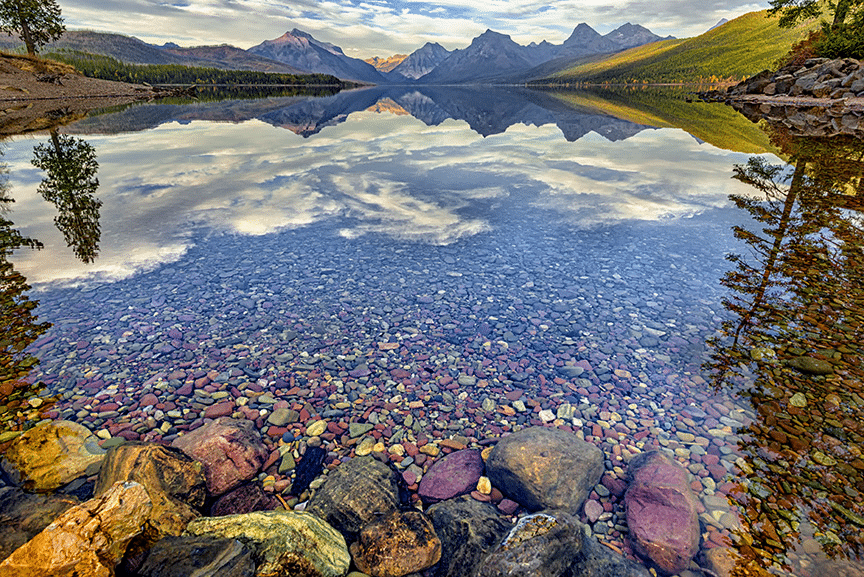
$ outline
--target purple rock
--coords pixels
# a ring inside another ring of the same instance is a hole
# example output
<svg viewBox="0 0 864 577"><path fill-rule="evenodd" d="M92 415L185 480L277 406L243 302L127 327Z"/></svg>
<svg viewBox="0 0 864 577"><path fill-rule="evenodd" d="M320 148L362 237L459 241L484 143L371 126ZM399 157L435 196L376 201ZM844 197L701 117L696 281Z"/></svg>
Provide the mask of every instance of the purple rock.
<svg viewBox="0 0 864 577"><path fill-rule="evenodd" d="M432 503L448 499L472 491L475 487L484 470L484 464L479 450L459 450L432 465L420 482L418 493L425 502Z"/></svg>
<svg viewBox="0 0 864 577"><path fill-rule="evenodd" d="M369 376L371 373L367 365L360 365L350 371L349 374L351 377L358 378Z"/></svg>
<svg viewBox="0 0 864 577"><path fill-rule="evenodd" d="M630 483L625 496L626 516L632 542L636 552L652 561L662 571L669 574L679 573L688 567L691 560L698 551L700 536L696 498L689 486L688 472L680 465L662 453L656 451L642 454L630 461Z"/></svg>
<svg viewBox="0 0 864 577"><path fill-rule="evenodd" d="M592 524L596 522L604 511L603 506L598 502L592 499L585 502L584 508L584 512L587 518Z"/></svg>

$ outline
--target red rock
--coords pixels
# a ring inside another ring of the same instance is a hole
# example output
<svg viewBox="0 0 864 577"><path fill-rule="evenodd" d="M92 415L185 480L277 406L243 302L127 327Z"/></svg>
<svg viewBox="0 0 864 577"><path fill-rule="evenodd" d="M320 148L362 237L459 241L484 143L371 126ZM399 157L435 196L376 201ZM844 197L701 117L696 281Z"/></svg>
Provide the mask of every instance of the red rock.
<svg viewBox="0 0 864 577"><path fill-rule="evenodd" d="M484 464L479 451L473 450L462 450L453 453L434 463L422 478L418 492L424 501L432 503L448 499L469 492L475 488L478 481L484 470Z"/></svg>
<svg viewBox="0 0 864 577"><path fill-rule="evenodd" d="M223 401L207 407L204 412L204 417L213 419L228 416L232 414L234 410L234 405L233 401Z"/></svg>
<svg viewBox="0 0 864 577"><path fill-rule="evenodd" d="M174 391L179 395L188 396L193 393L193 383L186 383Z"/></svg>
<svg viewBox="0 0 864 577"><path fill-rule="evenodd" d="M139 405L143 407L150 406L155 406L159 402L157 396L151 393L146 393L148 394L143 395L139 401Z"/></svg>

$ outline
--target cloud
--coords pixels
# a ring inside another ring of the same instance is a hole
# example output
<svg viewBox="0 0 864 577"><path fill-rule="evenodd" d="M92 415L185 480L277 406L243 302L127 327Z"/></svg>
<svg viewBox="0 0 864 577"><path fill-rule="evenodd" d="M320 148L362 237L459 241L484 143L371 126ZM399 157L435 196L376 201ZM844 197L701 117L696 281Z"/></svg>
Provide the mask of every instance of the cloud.
<svg viewBox="0 0 864 577"><path fill-rule="evenodd" d="M165 124L153 130L110 136L80 135L96 147L99 163L102 235L100 256L91 266L76 261L53 225L54 209L35 192L42 174L29 164L37 137L19 137L6 152L14 203L8 216L25 235L44 241L45 251L17 250L13 262L35 287L49 283L76 283L91 277L123 278L181 258L203 237L223 235L257 236L324 222L341 237L379 234L409 242L443 244L509 226L512 215L541 210L547 219L579 228L632 220L659 221L687 216L726 205L728 194L746 192L746 186L729 178L730 167L747 156L703 145L683 131L671 129L648 131L616 144L592 134L572 143L565 141L558 127L513 125L504 133L481 138L462 121L450 120L429 127L412 117L367 111L351 114L347 120L307 139L256 120L238 124L197 121ZM680 158L689 159L684 170Z"/></svg>
<svg viewBox="0 0 864 577"><path fill-rule="evenodd" d="M547 40L556 44L565 40L579 22L585 21L603 34L626 22L642 24L658 34L685 37L701 34L722 18L733 18L747 12L767 8L768 1L729 0L695 3L688 0L632 0L611 4L606 0L561 0L551 3L534 0L491 0L479 4L456 0L441 0L429 3L388 0L357 2L350 0L302 0L286 3L263 0L185 0L178 2L155 0L82 0L62 8L69 27L127 34L158 44L171 41L184 45L220 44L226 42L245 49L296 27L343 48L346 54L357 57L411 52L429 41L438 42L449 49L464 48L476 36L488 28L510 35L519 43Z"/></svg>

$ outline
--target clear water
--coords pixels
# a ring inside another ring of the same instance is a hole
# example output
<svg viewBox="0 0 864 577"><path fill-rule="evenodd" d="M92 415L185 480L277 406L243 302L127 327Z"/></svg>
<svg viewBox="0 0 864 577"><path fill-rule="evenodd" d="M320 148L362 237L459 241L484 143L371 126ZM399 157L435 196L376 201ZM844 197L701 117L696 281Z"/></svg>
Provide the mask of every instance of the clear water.
<svg viewBox="0 0 864 577"><path fill-rule="evenodd" d="M609 479L623 479L629 457L648 448L668 448L691 472L705 510L701 518L705 548L732 544L744 555L740 565L796 575L855 574L860 550L860 397L855 398L858 318L846 318L845 349L830 348L836 372L830 377L803 375L773 359L812 353L777 336L789 328L758 314L732 345L727 337L746 314L731 304L751 294L729 279L735 253L753 268L744 277L759 280L761 255L735 228L759 232L762 225L731 194L768 206L765 195L732 174L754 156L783 166L778 150L758 128L719 105L683 103L682 95L561 96L523 91L386 89L315 98L293 97L140 106L83 120L60 131L93 148L98 166L98 239L92 211L64 229L53 221L63 210L36 191L47 173L31 164L36 144L52 145L49 135L19 136L6 143L10 227L45 244L41 251L18 247L7 259L33 288L21 293L38 302L30 332L15 333L38 363L25 378L50 402L51 416L81 421L94 430L129 431L146 440L168 439L197 422L207 408L237 397L233 409L257 420L264 437L275 446L301 433L303 423L270 427L265 418L275 406L292 407L336 421L377 423L386 445L426 437L454 438L465 445L546 420L569 429L604 449ZM613 512L593 524L600 538L627 549L622 500L600 488L595 498L613 503ZM797 390L809 395L805 407L824 406L827 394L835 412L796 429L803 408L784 412ZM808 223L807 234L850 248L850 235ZM807 443L771 438L779 411ZM338 436L327 444L331 460L349 457L357 443ZM765 294L793 295L791 309L808 311L818 304L795 301L795 288L778 281ZM825 276L857 284L856 260ZM845 209L833 217L856 227L856 213ZM160 404L141 406L144 393L155 393ZM6 364L30 363L19 352ZM506 396L522 390L521 407ZM178 393L191 382L200 393ZM796 219L808 213L800 200Z"/></svg>

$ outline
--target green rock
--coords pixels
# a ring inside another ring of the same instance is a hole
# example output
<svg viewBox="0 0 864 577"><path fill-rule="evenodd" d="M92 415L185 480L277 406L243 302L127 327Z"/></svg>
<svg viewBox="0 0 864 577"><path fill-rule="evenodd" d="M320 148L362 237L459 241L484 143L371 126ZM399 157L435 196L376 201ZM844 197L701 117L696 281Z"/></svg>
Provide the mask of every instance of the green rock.
<svg viewBox="0 0 864 577"><path fill-rule="evenodd" d="M239 540L253 550L253 557L258 561L256 575L308 575L312 577L343 577L348 571L351 559L343 536L332 527L317 517L309 513L277 510L216 517L204 517L193 520L186 528L185 535L206 536Z"/></svg>
<svg viewBox="0 0 864 577"><path fill-rule="evenodd" d="M7 431L0 434L0 444L2 444L12 440L16 438L23 433L20 431Z"/></svg>
<svg viewBox="0 0 864 577"><path fill-rule="evenodd" d="M758 361L763 360L767 361L771 361L775 359L776 355L774 350L770 348L766 347L754 347L750 352L751 359Z"/></svg>
<svg viewBox="0 0 864 577"><path fill-rule="evenodd" d="M349 434L350 438L356 438L361 436L372 430L374 427L374 425L367 423L349 423Z"/></svg>
<svg viewBox="0 0 864 577"><path fill-rule="evenodd" d="M286 453L282 458L279 467L278 471L281 475L293 470L297 466L294 458L292 454Z"/></svg>
<svg viewBox="0 0 864 577"><path fill-rule="evenodd" d="M815 375L826 375L834 372L832 365L829 362L811 357L801 356L787 360L787 366L806 374Z"/></svg>
<svg viewBox="0 0 864 577"><path fill-rule="evenodd" d="M806 407L807 403L806 396L800 392L796 392L790 399L790 404L795 407L801 408Z"/></svg>

